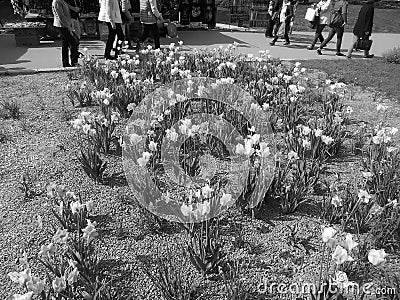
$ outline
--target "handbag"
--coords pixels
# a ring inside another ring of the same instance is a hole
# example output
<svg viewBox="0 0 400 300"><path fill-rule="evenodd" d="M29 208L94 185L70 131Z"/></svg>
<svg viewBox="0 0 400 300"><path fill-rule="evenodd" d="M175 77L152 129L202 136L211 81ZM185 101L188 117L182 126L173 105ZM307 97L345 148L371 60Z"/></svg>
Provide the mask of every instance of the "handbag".
<svg viewBox="0 0 400 300"><path fill-rule="evenodd" d="M342 27L344 24L344 19L342 13L342 8L341 8L337 10L332 10L330 14L329 22L328 23L330 28Z"/></svg>
<svg viewBox="0 0 400 300"><path fill-rule="evenodd" d="M372 40L359 38L357 41L356 48L357 49L368 51L371 49L372 44Z"/></svg>
<svg viewBox="0 0 400 300"><path fill-rule="evenodd" d="M314 21L317 14L317 11L316 10L312 8L308 8L306 12L305 19L310 22L313 22Z"/></svg>

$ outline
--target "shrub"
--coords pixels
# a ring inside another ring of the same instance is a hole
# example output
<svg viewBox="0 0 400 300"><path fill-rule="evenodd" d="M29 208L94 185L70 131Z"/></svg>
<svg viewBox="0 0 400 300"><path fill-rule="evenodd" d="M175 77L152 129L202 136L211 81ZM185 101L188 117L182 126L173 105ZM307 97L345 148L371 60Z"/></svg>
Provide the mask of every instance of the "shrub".
<svg viewBox="0 0 400 300"><path fill-rule="evenodd" d="M396 47L390 50L385 53L384 52L384 57L388 63L400 64L400 47Z"/></svg>
<svg viewBox="0 0 400 300"><path fill-rule="evenodd" d="M0 102L0 107L2 108L3 112L3 116L6 118L18 119L20 118L22 114L21 110L21 106L19 102L15 100L9 99L5 99Z"/></svg>

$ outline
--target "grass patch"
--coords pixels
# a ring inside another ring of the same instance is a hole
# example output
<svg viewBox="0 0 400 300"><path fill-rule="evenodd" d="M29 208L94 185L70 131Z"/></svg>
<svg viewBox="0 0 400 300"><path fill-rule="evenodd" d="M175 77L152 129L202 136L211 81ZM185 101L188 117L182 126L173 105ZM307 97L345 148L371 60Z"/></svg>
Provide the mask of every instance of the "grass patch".
<svg viewBox="0 0 400 300"><path fill-rule="evenodd" d="M386 63L384 59L353 59L351 60L314 60L302 61L302 66L313 69L318 69L327 73L330 78L347 83L357 84L365 88L371 88L384 94L389 97L394 99L398 102L400 102L400 87L399 83L400 73L400 65Z"/></svg>

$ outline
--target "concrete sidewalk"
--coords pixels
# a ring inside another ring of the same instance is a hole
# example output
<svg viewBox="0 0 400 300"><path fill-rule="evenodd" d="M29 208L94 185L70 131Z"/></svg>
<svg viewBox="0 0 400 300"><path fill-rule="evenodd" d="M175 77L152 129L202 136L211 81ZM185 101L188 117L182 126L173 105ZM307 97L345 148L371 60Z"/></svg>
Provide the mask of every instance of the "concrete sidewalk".
<svg viewBox="0 0 400 300"><path fill-rule="evenodd" d="M310 51L306 49L314 33L308 32L293 32L290 46L283 46L283 41L278 41L274 47L269 45L270 39L265 38L264 33L260 32L237 31L222 30L202 31L179 31L179 40L184 41L184 48L188 50L195 48L211 48L221 46L226 46L234 42L239 43L238 52L246 54L250 54L258 55L260 50L269 50L271 55L275 57L287 60L328 59L347 59L335 56L335 38L329 43L322 56L317 55L316 50ZM29 48L25 47L15 47L14 35L10 34L4 34L0 36L0 72L21 72L25 73L29 72L33 72L39 69L54 69L61 68L61 41L43 43L38 47ZM375 33L372 37L373 43L371 52L377 56L381 56L388 50L400 45L400 34L395 34ZM80 48L87 47L92 55L98 55L102 57L105 45L104 42L97 40L82 40ZM352 42L352 33L345 33L343 40L342 51L346 52L348 47ZM161 40L162 45L169 45L170 42L178 40L176 39L166 39ZM360 52L355 52L353 58L362 57ZM328 35L325 31L324 36Z"/></svg>

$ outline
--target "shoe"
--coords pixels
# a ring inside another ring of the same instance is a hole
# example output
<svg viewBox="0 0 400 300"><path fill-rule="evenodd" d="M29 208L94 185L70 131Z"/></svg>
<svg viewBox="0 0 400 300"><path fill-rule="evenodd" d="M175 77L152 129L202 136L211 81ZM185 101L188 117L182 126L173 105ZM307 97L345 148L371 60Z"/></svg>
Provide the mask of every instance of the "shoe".
<svg viewBox="0 0 400 300"><path fill-rule="evenodd" d="M348 59L352 59L352 57L348 55L346 55L347 60Z"/></svg>
<svg viewBox="0 0 400 300"><path fill-rule="evenodd" d="M322 55L322 50L319 48L316 50L318 55Z"/></svg>
<svg viewBox="0 0 400 300"><path fill-rule="evenodd" d="M312 45L310 45L308 46L307 47L308 50L313 50L314 48L314 46Z"/></svg>
<svg viewBox="0 0 400 300"><path fill-rule="evenodd" d="M346 55L340 52L339 52L335 54L337 55L335 56L344 56Z"/></svg>
<svg viewBox="0 0 400 300"><path fill-rule="evenodd" d="M369 54L365 56L363 57L365 58L373 58L374 56L374 54Z"/></svg>
<svg viewBox="0 0 400 300"><path fill-rule="evenodd" d="M65 68L70 67L73 67L69 64L63 64L64 69Z"/></svg>
<svg viewBox="0 0 400 300"><path fill-rule="evenodd" d="M270 45L273 46L275 45L275 42L270 42Z"/></svg>
<svg viewBox="0 0 400 300"><path fill-rule="evenodd" d="M107 60L116 60L116 57L108 56L103 57Z"/></svg>
<svg viewBox="0 0 400 300"><path fill-rule="evenodd" d="M290 43L291 42L287 41L282 45L290 45Z"/></svg>

